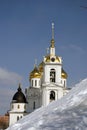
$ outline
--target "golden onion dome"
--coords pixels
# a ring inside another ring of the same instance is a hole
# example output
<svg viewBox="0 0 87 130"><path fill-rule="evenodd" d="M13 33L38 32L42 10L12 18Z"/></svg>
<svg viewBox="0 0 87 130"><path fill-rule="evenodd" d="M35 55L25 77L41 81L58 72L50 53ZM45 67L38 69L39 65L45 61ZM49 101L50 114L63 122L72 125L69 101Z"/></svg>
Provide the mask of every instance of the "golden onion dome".
<svg viewBox="0 0 87 130"><path fill-rule="evenodd" d="M46 60L44 61L49 62L56 62L60 63L61 61L59 57L58 56L52 57L49 55L45 56Z"/></svg>
<svg viewBox="0 0 87 130"><path fill-rule="evenodd" d="M56 58L56 62L60 62L60 59L57 55Z"/></svg>
<svg viewBox="0 0 87 130"><path fill-rule="evenodd" d="M39 67L39 72L41 72L42 74L43 70L43 61L39 64L38 69Z"/></svg>
<svg viewBox="0 0 87 130"><path fill-rule="evenodd" d="M62 72L61 76L62 78L67 79L68 75L67 74L62 67Z"/></svg>
<svg viewBox="0 0 87 130"><path fill-rule="evenodd" d="M34 69L30 74L30 79L33 78L41 78L41 74L36 66L35 65Z"/></svg>
<svg viewBox="0 0 87 130"><path fill-rule="evenodd" d="M46 58L46 62L50 62L50 55L48 55L44 58Z"/></svg>

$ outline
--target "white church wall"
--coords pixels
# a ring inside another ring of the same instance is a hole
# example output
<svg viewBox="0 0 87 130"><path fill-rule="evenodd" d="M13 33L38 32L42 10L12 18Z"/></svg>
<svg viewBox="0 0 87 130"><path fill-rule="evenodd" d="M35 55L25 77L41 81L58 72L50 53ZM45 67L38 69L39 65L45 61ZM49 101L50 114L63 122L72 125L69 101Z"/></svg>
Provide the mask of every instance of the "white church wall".
<svg viewBox="0 0 87 130"><path fill-rule="evenodd" d="M63 88L56 86L58 87L52 86L48 86L50 87L44 86L43 90L42 91L42 105L45 106L46 106L51 102L50 97L50 92L53 91L54 91L55 95L55 100L57 100L61 98L62 96L63 98Z"/></svg>
<svg viewBox="0 0 87 130"><path fill-rule="evenodd" d="M26 104L24 103L12 103L11 106L11 111L16 112L22 112L26 111Z"/></svg>
<svg viewBox="0 0 87 130"><path fill-rule="evenodd" d="M10 112L10 116L9 120L10 118L9 122L9 126L15 123L25 115L22 113Z"/></svg>

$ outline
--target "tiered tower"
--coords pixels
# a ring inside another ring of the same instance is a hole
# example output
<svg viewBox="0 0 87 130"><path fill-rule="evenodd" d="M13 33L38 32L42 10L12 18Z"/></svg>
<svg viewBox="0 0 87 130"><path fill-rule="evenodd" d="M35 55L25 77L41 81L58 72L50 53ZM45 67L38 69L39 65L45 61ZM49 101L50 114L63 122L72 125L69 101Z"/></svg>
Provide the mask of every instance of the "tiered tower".
<svg viewBox="0 0 87 130"><path fill-rule="evenodd" d="M35 65L34 69L33 70L30 74L29 76L30 86L31 87L27 88L26 95L28 103L28 111L31 112L36 109L42 106L46 106L52 101L60 99L62 97L68 93L69 89L65 86L67 86L67 73L64 71L62 63L62 59L61 57L56 55L55 48L54 31L54 23L52 23L52 36L51 43L49 49L50 50L48 54L44 57L42 62L37 66Z"/></svg>

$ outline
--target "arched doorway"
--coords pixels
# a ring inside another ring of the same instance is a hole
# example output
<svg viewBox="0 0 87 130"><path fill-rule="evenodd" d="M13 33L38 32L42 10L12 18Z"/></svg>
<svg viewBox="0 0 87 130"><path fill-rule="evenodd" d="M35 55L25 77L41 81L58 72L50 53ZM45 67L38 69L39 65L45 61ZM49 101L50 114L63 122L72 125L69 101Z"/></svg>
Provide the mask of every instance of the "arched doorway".
<svg viewBox="0 0 87 130"><path fill-rule="evenodd" d="M55 100L55 92L54 91L50 91L50 102Z"/></svg>

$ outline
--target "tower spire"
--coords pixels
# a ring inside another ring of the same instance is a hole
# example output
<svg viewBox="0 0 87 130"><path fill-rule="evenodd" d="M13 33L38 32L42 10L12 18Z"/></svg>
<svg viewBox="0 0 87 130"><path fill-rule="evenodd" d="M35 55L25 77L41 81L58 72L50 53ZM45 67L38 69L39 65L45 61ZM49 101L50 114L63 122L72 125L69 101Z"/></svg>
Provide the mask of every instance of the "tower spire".
<svg viewBox="0 0 87 130"><path fill-rule="evenodd" d="M52 23L52 39L54 39L54 23Z"/></svg>
<svg viewBox="0 0 87 130"><path fill-rule="evenodd" d="M55 44L54 37L54 23L52 23L52 33L51 46L49 47L54 48L55 47L54 42Z"/></svg>
<svg viewBox="0 0 87 130"><path fill-rule="evenodd" d="M35 59L35 62L34 67L38 66L37 65L37 59Z"/></svg>

